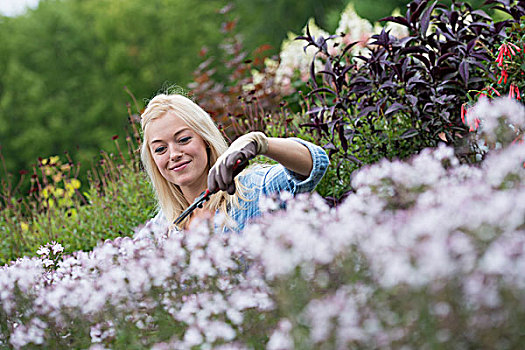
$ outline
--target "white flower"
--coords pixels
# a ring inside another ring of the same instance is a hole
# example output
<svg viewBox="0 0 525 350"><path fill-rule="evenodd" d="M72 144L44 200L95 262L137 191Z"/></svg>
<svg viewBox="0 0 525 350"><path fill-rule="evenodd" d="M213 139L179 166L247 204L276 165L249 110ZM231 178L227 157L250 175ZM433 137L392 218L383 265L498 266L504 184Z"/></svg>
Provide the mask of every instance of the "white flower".
<svg viewBox="0 0 525 350"><path fill-rule="evenodd" d="M341 15L338 27L336 30L336 34L344 33L343 42L345 44L349 44L355 42L359 43L352 48L352 55L362 55L369 49L365 49L373 32L373 26L369 21L360 17L355 11L353 4L349 3Z"/></svg>
<svg viewBox="0 0 525 350"><path fill-rule="evenodd" d="M395 22L387 22L384 26L385 31L389 32L389 35L393 36L399 39L406 37L410 34L407 27L403 25L399 24ZM374 32L375 34L379 34L383 28L378 24L374 27ZM400 10L396 9L392 12L391 16L399 16L401 15Z"/></svg>
<svg viewBox="0 0 525 350"><path fill-rule="evenodd" d="M189 348L196 346L202 343L203 341L203 337L201 333L197 328L191 327L186 331L184 335L184 339L185 345Z"/></svg>
<svg viewBox="0 0 525 350"><path fill-rule="evenodd" d="M190 262L188 269L188 273L195 276L199 278L203 278L209 276L214 276L218 273L214 268L210 260L202 249L196 249L191 253Z"/></svg>
<svg viewBox="0 0 525 350"><path fill-rule="evenodd" d="M290 321L286 319L280 320L277 328L272 334L266 347L267 350L285 350L294 348L294 343L290 333L291 329L292 329L292 325Z"/></svg>
<svg viewBox="0 0 525 350"><path fill-rule="evenodd" d="M62 253L64 250L63 246L59 243L54 243L51 248L54 254Z"/></svg>
<svg viewBox="0 0 525 350"><path fill-rule="evenodd" d="M94 325L96 326L91 327L90 332L91 342L94 343L100 343L102 340L101 336L102 334L101 328L100 324Z"/></svg>
<svg viewBox="0 0 525 350"><path fill-rule="evenodd" d="M213 321L208 323L207 327L204 330L205 337L208 342L214 342L218 339L221 339L225 341L229 341L233 340L236 336L234 329L229 325L223 322Z"/></svg>
<svg viewBox="0 0 525 350"><path fill-rule="evenodd" d="M49 248L42 246L37 250L37 254L42 255L47 255L45 256L49 255L50 251Z"/></svg>
<svg viewBox="0 0 525 350"><path fill-rule="evenodd" d="M43 261L43 265L46 267L48 267L54 265L54 264L53 260L48 259L44 259Z"/></svg>
<svg viewBox="0 0 525 350"><path fill-rule="evenodd" d="M309 46L305 51L306 41L294 39L299 35L292 33L288 33L288 38L282 42L280 54L280 63L276 72L276 76L275 80L278 85L285 87L290 84L296 73L299 73L299 77L306 82L309 78L310 65L317 51L316 47ZM317 40L320 36L327 38L331 35L316 25L314 19L310 18L307 23L307 25L303 28L302 35L306 35L306 29L308 25L310 34ZM319 71L323 69L323 64L320 60L316 60L315 63L316 71ZM333 42L328 44L333 46Z"/></svg>
<svg viewBox="0 0 525 350"><path fill-rule="evenodd" d="M41 345L44 344L44 337L45 333L44 331L48 325L46 323L37 318L33 318L27 326L22 324L17 326L14 330L10 338L10 342L13 347L17 349L24 347L29 344Z"/></svg>

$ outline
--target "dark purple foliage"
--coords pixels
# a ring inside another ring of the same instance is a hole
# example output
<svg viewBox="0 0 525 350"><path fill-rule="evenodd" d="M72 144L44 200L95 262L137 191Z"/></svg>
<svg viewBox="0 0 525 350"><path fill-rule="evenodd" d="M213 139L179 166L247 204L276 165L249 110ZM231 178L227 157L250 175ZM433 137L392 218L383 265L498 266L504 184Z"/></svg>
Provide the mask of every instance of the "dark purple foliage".
<svg viewBox="0 0 525 350"><path fill-rule="evenodd" d="M473 9L467 2L454 1L449 7L436 1L416 0L408 4L405 16L383 17L382 22L394 22L407 27L410 36L397 38L384 31L372 37L370 57L352 57L350 53L351 44L335 55L329 54L326 41L334 38L314 38L308 30L306 35L298 38L307 42L306 46L314 46L326 63L323 71L316 72L312 61L308 112L311 116L311 122L305 125L324 136L331 154L342 152L348 160L353 155L362 160L370 155L373 147L378 156L364 162L374 161L382 157L405 157L429 146L435 146L443 138L457 147L458 155L467 155L471 148L464 141L468 139L468 128L461 122L460 107L467 99L468 91L481 89L494 77L487 62L491 60L490 51L498 47L504 38L506 28L519 21L525 14L525 1L487 1L488 9L498 9L510 14L513 18L495 23L487 13L480 9Z"/></svg>

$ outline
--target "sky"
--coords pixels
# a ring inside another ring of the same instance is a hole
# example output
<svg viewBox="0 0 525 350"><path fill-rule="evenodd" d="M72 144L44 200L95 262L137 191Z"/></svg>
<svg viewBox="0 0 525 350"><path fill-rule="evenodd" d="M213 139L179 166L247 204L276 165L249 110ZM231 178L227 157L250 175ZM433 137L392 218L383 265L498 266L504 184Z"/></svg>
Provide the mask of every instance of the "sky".
<svg viewBox="0 0 525 350"><path fill-rule="evenodd" d="M0 0L0 14L7 16L15 16L23 13L27 7L36 7L39 0Z"/></svg>

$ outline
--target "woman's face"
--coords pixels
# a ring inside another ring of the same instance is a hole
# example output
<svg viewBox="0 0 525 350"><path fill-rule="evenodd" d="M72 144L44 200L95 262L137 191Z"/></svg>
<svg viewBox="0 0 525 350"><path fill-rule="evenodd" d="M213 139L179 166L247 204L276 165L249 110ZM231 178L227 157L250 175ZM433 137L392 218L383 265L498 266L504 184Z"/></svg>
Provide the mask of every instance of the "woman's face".
<svg viewBox="0 0 525 350"><path fill-rule="evenodd" d="M184 193L186 189L199 193L205 189L207 184L208 164L208 157L204 140L181 119L172 112L169 112L159 118L151 121L145 132L149 148L155 163L162 176L169 182L179 186Z"/></svg>

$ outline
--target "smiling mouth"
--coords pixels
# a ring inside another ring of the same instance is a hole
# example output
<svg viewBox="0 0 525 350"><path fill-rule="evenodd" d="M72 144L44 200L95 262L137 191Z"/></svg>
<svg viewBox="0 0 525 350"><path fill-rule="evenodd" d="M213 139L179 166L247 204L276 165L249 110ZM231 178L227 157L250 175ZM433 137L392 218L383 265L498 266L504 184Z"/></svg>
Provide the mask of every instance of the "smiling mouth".
<svg viewBox="0 0 525 350"><path fill-rule="evenodd" d="M190 162L191 161L187 161L172 168L169 170L175 171L179 171L184 169Z"/></svg>

